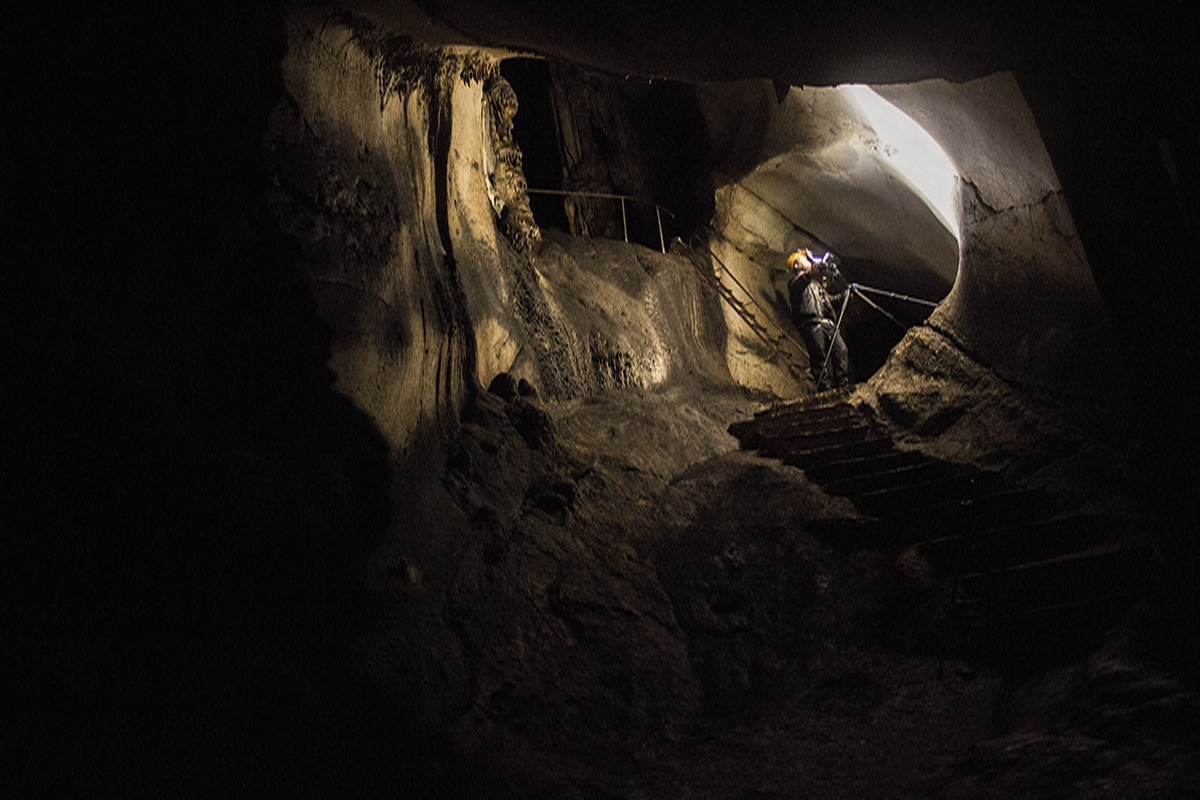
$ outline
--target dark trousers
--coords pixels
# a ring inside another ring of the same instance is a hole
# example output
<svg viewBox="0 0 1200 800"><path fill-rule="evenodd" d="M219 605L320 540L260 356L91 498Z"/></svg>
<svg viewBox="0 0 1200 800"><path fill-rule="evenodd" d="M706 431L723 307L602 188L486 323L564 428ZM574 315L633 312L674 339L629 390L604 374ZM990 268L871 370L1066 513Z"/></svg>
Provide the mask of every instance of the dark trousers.
<svg viewBox="0 0 1200 800"><path fill-rule="evenodd" d="M835 333L835 325L830 320L819 320L800 326L809 353L810 371L819 391L846 386L850 383L848 351L840 333ZM828 363L826 367L826 358L828 354ZM823 365L825 369L822 376Z"/></svg>

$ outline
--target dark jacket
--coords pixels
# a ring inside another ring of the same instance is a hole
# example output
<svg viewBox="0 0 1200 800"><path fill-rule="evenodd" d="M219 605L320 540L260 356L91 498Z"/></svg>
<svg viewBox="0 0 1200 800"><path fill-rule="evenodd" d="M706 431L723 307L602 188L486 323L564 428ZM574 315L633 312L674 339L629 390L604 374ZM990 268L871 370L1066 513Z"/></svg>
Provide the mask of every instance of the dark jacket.
<svg viewBox="0 0 1200 800"><path fill-rule="evenodd" d="M792 275L788 283L789 301L791 306L793 322L798 327L818 323L825 317L833 318L834 311L829 299L817 280L809 274Z"/></svg>

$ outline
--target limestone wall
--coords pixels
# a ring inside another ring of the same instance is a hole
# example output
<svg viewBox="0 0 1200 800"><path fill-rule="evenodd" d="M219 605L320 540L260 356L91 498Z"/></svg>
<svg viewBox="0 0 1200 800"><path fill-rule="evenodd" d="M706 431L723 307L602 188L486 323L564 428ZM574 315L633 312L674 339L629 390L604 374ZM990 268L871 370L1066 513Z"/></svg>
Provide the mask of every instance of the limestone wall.
<svg viewBox="0 0 1200 800"><path fill-rule="evenodd" d="M962 84L934 80L906 86L879 87L878 91L922 125L954 159L960 178L960 266L954 288L930 321L950 332L967 350L1009 378L1082 403L1111 393L1121 373L1111 368L1111 345L1105 310L1057 178L1030 111L1012 74L1003 73Z"/></svg>
<svg viewBox="0 0 1200 800"><path fill-rule="evenodd" d="M438 219L438 170L431 146L447 114L437 54L414 47L404 54L412 79L407 85L391 84L376 43L365 41L349 26L325 24L318 17L295 14L287 19L287 53L281 65L287 94L274 110L266 144L274 190L266 203L277 224L297 245L296 256L310 276L321 315L333 331L331 368L336 372L338 388L371 414L394 447L410 441L421 428L449 426L463 400L462 367L470 349L454 294Z"/></svg>
<svg viewBox="0 0 1200 800"><path fill-rule="evenodd" d="M287 15L287 51L281 67L287 93L274 108L265 143L272 187L264 202L272 222L295 246L294 258L310 278L321 316L333 333L331 362L339 388L375 419L393 447L402 451L424 437L435 441L454 428L465 399L503 371L528 380L549 399L569 399L617 386L655 387L674 380L731 381L723 360L724 324L715 299L686 258L603 240L560 240L557 246L541 245L541 233L529 212L519 149L509 127L520 102L499 73L496 56L467 46L433 46L360 19L331 20L301 10Z"/></svg>

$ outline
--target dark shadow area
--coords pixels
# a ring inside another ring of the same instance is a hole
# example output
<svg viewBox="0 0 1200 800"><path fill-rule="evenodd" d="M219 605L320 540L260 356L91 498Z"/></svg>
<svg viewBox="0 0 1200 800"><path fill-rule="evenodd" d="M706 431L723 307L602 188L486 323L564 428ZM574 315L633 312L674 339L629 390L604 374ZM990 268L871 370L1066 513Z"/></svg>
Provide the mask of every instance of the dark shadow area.
<svg viewBox="0 0 1200 800"><path fill-rule="evenodd" d="M1129 355L1112 366L1132 389L1136 410L1127 421L1143 440L1136 453L1144 513L1160 554L1151 567L1153 595L1151 624L1173 631L1156 648L1162 658L1194 675L1200 654L1200 586L1194 578L1200 570L1200 553L1192 530L1198 516L1196 482L1200 473L1200 430L1196 426L1194 390L1186 377L1198 354L1195 265L1200 259L1197 225L1200 211L1200 114L1194 76L1177 71L1151 75L1134 60L1117 91L1129 101L1120 117L1105 112L1112 104L1109 85L1099 85L1075 74L1065 76L1027 70L1019 76L1021 88L1036 118L1113 326ZM1164 54L1181 44L1173 36L1161 40Z"/></svg>
<svg viewBox="0 0 1200 800"><path fill-rule="evenodd" d="M563 171L555 118L550 92L550 71L547 60L539 59L509 58L500 63L500 73L512 86L518 98L519 109L513 120L513 135L522 154L522 163L527 183L531 190L529 197L531 209L539 227L568 231L569 225L563 206L563 197L555 194L543 194L535 190L561 191L563 187Z"/></svg>
<svg viewBox="0 0 1200 800"><path fill-rule="evenodd" d="M328 363L331 332L318 316L310 284L288 247L257 214L266 181L260 146L269 113L282 94L283 31L277 13L219 4L174 6L145 16L105 11L42 22L46 41L26 41L18 104L23 167L6 186L5 208L19 209L17 235L7 242L6 294L23 302L5 321L18 332L3 476L13 504L7 517L5 662L18 707L10 710L9 787L19 796L236 797L434 796L435 791L471 794L454 748L405 705L374 692L368 703L345 667L347 645L375 614L355 571L393 523L391 455L374 422L336 389Z"/></svg>
<svg viewBox="0 0 1200 800"><path fill-rule="evenodd" d="M886 363L893 349L903 338L909 329L924 322L933 311L933 307L905 299L912 296L900 291L865 285L858 293L852 292L842 322L842 333L849 350L855 382L865 382Z"/></svg>
<svg viewBox="0 0 1200 800"><path fill-rule="evenodd" d="M584 79L589 88L618 111L618 117L627 121L627 130L608 130L609 117L593 119L584 137L604 163L635 163L644 174L625 174L619 169L607 176L608 185L591 187L585 191L630 196L623 207L618 199L595 199L611 218L608 234L658 250L674 236L682 236L707 222L713 213L712 191L707 185L711 168L706 126L690 84L676 81L588 74ZM561 192L565 189L562 146L553 98L553 69L547 60L512 58L501 62L501 73L513 86L521 106L514 120L514 136L522 152L524 173L530 190L530 205L540 226L570 231L562 195L537 191ZM635 190L621 181L633 181L643 188Z"/></svg>
<svg viewBox="0 0 1200 800"><path fill-rule="evenodd" d="M666 209L661 218L664 239L668 242L674 236L682 236L708 223L713 213L712 191L708 185L710 169L707 125L699 108L691 85L678 81L629 77L621 85L622 93L629 101L631 123L636 130L643 154L650 166L650 181L654 202ZM652 208L641 208L637 217L639 224L631 233L631 237L644 244L648 239L658 246L658 231Z"/></svg>

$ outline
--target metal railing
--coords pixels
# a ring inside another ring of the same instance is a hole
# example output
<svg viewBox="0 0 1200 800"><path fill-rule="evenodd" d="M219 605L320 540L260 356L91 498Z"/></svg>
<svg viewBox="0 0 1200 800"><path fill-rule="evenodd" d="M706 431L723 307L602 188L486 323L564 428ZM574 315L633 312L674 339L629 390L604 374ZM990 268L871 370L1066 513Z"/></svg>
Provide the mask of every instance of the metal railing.
<svg viewBox="0 0 1200 800"><path fill-rule="evenodd" d="M566 196L574 196L616 200L620 200L625 243L629 241L626 207L626 201L636 202L654 205L660 240L660 247L663 253L666 253L661 216L663 211L673 218L674 214L668 209L650 201L628 195L611 193L542 189L527 188L528 194L536 194Z"/></svg>

